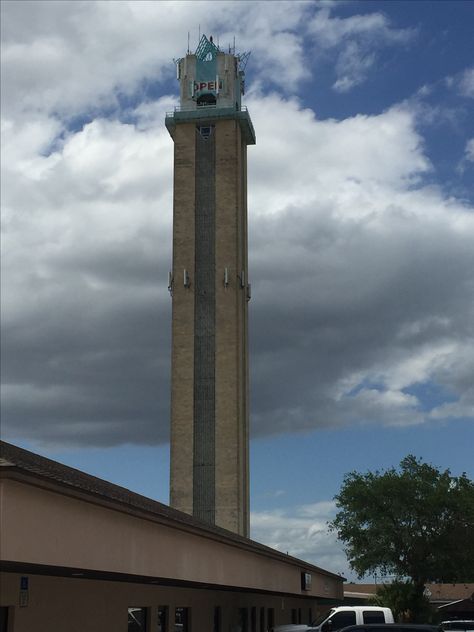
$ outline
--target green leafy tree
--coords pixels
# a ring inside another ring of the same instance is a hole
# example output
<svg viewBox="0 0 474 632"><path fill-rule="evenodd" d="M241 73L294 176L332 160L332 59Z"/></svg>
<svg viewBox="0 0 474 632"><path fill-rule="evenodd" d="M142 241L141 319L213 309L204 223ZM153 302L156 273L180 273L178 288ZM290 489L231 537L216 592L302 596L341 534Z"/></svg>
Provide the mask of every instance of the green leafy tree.
<svg viewBox="0 0 474 632"><path fill-rule="evenodd" d="M399 580L386 585L379 586L375 595L370 600L371 605L375 605L387 607L391 609L395 619L398 622L413 621L413 620L427 623L434 623L437 619L437 614L431 605L427 596L417 593L412 582L408 580L403 582Z"/></svg>
<svg viewBox="0 0 474 632"><path fill-rule="evenodd" d="M474 483L465 474L454 478L448 469L443 472L410 455L401 461L399 470L392 468L383 472L376 471L363 474L352 472L345 476L340 492L335 498L339 510L330 526L344 544L350 565L361 578L365 574L378 572L393 575L399 580L409 579L413 586L413 603L421 602L425 584L429 581L458 582L474 581ZM417 613L413 611L413 619L417 619Z"/></svg>

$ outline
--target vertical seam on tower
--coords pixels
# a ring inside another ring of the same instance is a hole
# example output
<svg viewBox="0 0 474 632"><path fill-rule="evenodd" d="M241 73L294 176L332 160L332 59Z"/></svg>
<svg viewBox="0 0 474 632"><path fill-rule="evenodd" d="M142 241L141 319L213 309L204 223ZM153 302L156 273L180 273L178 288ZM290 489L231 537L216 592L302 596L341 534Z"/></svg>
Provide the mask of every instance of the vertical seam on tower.
<svg viewBox="0 0 474 632"><path fill-rule="evenodd" d="M215 135L212 129L210 135L205 139L196 127L195 198L195 307L194 324L195 328L194 345L194 422L193 445L193 515L211 524L215 524L215 332L215 216L216 212L215 189Z"/></svg>

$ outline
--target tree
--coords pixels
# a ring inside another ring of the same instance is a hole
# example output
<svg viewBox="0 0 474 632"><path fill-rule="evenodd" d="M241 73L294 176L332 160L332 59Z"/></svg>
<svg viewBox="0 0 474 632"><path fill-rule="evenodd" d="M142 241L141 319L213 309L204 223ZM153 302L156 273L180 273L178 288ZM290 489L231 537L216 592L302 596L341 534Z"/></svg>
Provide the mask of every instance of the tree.
<svg viewBox="0 0 474 632"><path fill-rule="evenodd" d="M364 574L377 572L394 575L399 581L409 578L413 586L414 601L421 600L426 582L431 581L453 582L474 580L474 483L464 474L458 477L452 477L449 470L442 472L410 455L401 461L399 471L393 468L383 472L376 471L363 474L351 472L345 476L340 492L334 497L339 510L330 526L344 544L350 565L361 578Z"/></svg>
<svg viewBox="0 0 474 632"><path fill-rule="evenodd" d="M379 586L376 593L369 601L373 605L388 607L392 610L394 617L397 622L412 621L414 620L426 623L434 623L437 618L437 614L431 605L427 596L418 594L410 580L405 581L397 581Z"/></svg>

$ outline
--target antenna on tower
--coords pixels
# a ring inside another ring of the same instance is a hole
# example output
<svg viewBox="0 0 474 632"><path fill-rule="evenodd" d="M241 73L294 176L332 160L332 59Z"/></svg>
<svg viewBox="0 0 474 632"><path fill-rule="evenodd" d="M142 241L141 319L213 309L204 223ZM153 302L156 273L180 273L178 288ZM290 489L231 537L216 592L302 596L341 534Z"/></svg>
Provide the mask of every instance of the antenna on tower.
<svg viewBox="0 0 474 632"><path fill-rule="evenodd" d="M199 29L198 44L199 45L201 38L201 27L199 23Z"/></svg>
<svg viewBox="0 0 474 632"><path fill-rule="evenodd" d="M235 36L234 34L233 41L233 53L235 56Z"/></svg>
<svg viewBox="0 0 474 632"><path fill-rule="evenodd" d="M190 52L190 33L188 30L188 39L187 50L187 54L191 53Z"/></svg>

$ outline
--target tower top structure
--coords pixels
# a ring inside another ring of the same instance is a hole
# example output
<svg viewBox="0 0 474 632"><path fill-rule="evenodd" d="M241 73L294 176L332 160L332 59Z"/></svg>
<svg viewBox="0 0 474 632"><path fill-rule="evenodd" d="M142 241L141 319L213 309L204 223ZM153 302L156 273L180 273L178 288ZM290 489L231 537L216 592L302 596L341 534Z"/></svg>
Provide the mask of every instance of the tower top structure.
<svg viewBox="0 0 474 632"><path fill-rule="evenodd" d="M229 52L224 52L214 42L212 36L208 38L203 34L194 53L189 53L184 57L176 60L177 79L180 83L180 104L173 112L166 115L166 126L172 137L177 123L206 118L219 119L238 119L246 144L255 144L255 132L247 110L240 102L245 91L245 67L250 53L237 54L229 48Z"/></svg>

